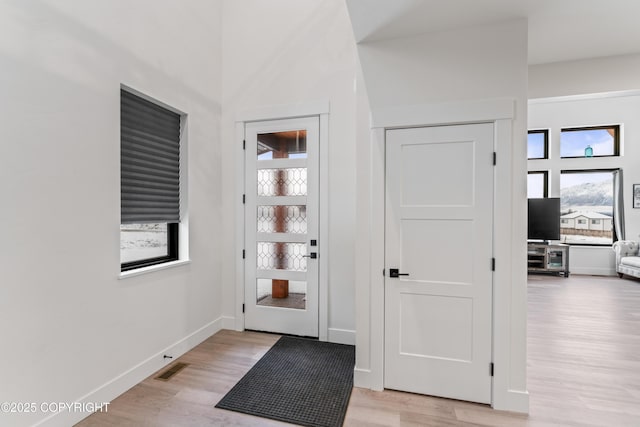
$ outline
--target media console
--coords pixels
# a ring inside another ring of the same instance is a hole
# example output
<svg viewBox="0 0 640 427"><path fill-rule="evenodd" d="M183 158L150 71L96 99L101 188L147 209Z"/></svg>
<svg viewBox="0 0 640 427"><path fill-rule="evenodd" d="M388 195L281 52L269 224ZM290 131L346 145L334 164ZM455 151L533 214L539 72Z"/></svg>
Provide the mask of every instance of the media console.
<svg viewBox="0 0 640 427"><path fill-rule="evenodd" d="M527 251L528 269L528 273L562 273L566 279L569 275L569 245L562 244L528 243Z"/></svg>

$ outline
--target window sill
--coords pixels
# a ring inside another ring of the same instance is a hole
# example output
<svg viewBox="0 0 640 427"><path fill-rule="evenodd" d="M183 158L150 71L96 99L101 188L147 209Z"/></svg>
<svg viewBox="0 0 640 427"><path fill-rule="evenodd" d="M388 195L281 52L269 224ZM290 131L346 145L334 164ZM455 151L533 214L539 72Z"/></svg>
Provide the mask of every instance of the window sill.
<svg viewBox="0 0 640 427"><path fill-rule="evenodd" d="M191 263L192 262L188 259L184 260L172 261L160 264L144 267L123 272L118 275L120 280L136 276L154 272L166 269L177 267Z"/></svg>

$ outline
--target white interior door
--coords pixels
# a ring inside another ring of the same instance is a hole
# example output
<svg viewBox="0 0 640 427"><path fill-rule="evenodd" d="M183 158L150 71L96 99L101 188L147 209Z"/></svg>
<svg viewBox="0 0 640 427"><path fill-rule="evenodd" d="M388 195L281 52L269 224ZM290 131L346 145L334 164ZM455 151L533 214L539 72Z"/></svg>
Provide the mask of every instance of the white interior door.
<svg viewBox="0 0 640 427"><path fill-rule="evenodd" d="M493 125L488 124L467 125L389 130L386 134L385 330L385 387L424 394L485 403L491 403L491 391L492 241L493 171ZM399 276L391 278L390 269L398 269Z"/></svg>
<svg viewBox="0 0 640 427"><path fill-rule="evenodd" d="M249 329L314 337L318 337L318 257L321 249L318 241L319 221L319 118L306 118L247 123L245 127L246 184L245 219L245 328Z"/></svg>

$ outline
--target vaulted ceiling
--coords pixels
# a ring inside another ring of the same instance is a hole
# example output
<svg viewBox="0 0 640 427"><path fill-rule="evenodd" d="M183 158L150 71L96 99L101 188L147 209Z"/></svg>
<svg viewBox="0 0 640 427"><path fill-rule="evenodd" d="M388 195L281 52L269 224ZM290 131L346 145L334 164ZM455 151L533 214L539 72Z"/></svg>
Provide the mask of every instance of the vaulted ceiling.
<svg viewBox="0 0 640 427"><path fill-rule="evenodd" d="M359 43L488 24L527 17L529 25L528 60L530 64L535 64L636 53L640 53L640 1L636 0L347 0L355 37Z"/></svg>

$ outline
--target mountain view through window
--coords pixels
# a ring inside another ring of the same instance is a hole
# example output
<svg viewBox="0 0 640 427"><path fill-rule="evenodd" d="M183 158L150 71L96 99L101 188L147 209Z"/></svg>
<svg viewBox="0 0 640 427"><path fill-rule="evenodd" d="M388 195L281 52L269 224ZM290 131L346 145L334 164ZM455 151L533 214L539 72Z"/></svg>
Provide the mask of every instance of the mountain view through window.
<svg viewBox="0 0 640 427"><path fill-rule="evenodd" d="M561 239L563 243L576 244L611 244L613 240L613 176L611 172L606 171L600 172L562 172L560 189L561 205Z"/></svg>

